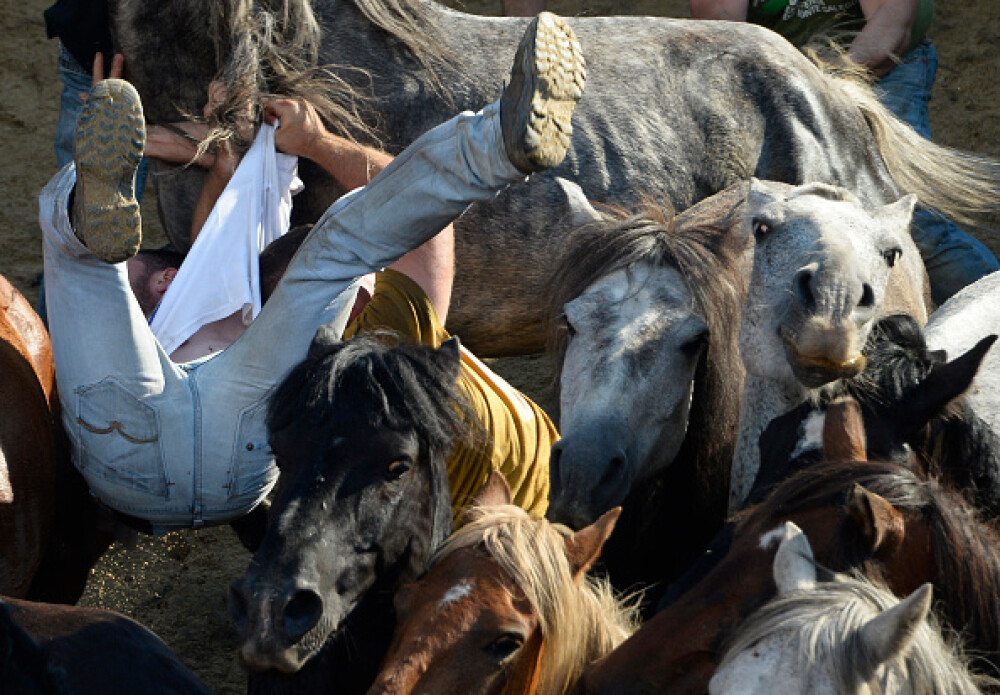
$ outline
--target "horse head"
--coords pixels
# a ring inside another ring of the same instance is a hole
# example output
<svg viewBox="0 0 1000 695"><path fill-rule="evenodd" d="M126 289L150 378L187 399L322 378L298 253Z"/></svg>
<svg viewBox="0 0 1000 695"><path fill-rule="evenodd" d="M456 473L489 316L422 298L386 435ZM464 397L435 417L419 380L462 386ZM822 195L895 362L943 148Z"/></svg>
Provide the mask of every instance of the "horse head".
<svg viewBox="0 0 1000 695"><path fill-rule="evenodd" d="M423 569L432 551L451 531L451 512L444 460L456 438L467 432L455 383L460 362L457 339L436 350L425 346L385 345L388 336L361 337L342 343L319 332L308 357L287 376L271 399L268 422L280 476L266 534L244 577L232 585L230 611L242 639L240 658L252 670L298 671L375 591L391 595L399 583L415 578ZM391 628L391 617L383 615L384 627Z"/></svg>
<svg viewBox="0 0 1000 695"><path fill-rule="evenodd" d="M906 248L910 248L909 225L916 199L911 195L870 212L847 190L823 184L810 184L796 187L770 182L753 181L747 200L747 234L752 234L755 246L753 272L740 337L740 349L748 372L783 383L813 389L840 378L856 376L865 366L862 351L874 321L882 315L892 272Z"/></svg>
<svg viewBox="0 0 1000 695"><path fill-rule="evenodd" d="M745 290L744 273L738 261L742 247L721 215L698 216L681 228L661 210L649 208L637 215L614 214L589 223L576 232L573 247L562 260L554 283L554 314L558 314L555 336L559 359L561 440L554 446L550 462L551 492L550 518L580 528L610 508L622 504L632 490L671 465L687 438L691 413L711 409L718 420L728 418L724 387L739 381L743 373L735 352L735 326Z"/></svg>
<svg viewBox="0 0 1000 695"><path fill-rule="evenodd" d="M396 635L370 694L439 693L562 693L573 682L587 662L610 651L633 630L632 612L616 604L606 583L596 581L585 575L611 532L620 510L610 511L592 525L574 533L564 527L529 517L522 509L512 506L509 489L500 473L495 473L465 514L465 523L437 552L431 568L419 582L403 587L395 597L398 620Z"/></svg>
<svg viewBox="0 0 1000 695"><path fill-rule="evenodd" d="M947 692L975 693L980 692L962 660L947 643L930 613L932 585L925 583L900 602L885 586L860 576L837 576L821 583L808 539L792 522L785 522L785 534L775 555L772 571L778 594L742 624L727 646L726 654L709 684L710 694L791 692L886 693Z"/></svg>

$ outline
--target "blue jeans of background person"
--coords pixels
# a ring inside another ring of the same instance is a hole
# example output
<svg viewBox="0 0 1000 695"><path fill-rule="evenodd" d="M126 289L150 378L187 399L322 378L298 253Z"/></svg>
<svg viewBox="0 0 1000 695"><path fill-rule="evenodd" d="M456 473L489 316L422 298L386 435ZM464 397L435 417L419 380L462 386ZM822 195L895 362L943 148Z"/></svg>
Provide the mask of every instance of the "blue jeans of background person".
<svg viewBox="0 0 1000 695"><path fill-rule="evenodd" d="M125 262L114 265L99 261L76 236L68 216L68 200L77 178L72 163L61 169L41 193L40 208L50 326L64 424L71 441L74 462L100 501L117 511L149 521L158 529L228 522L252 510L270 491L278 474L268 442L266 420L268 397L274 386L304 356L317 329L327 323L341 335L357 295L358 277L386 266L438 233L471 203L492 198L501 187L524 178L505 156L498 102L477 114L465 113L422 135L366 186L340 198L321 217L303 243L268 302L246 332L219 354L184 364L173 363L153 335L130 289Z"/></svg>
<svg viewBox="0 0 1000 695"><path fill-rule="evenodd" d="M1000 268L1000 263L985 245L938 213L919 206L913 215L912 236L922 255L930 280L934 302L940 304L967 285ZM925 39L905 56L903 61L877 83L881 101L894 114L909 124L923 137L930 139L929 103L938 65L937 51L929 39Z"/></svg>

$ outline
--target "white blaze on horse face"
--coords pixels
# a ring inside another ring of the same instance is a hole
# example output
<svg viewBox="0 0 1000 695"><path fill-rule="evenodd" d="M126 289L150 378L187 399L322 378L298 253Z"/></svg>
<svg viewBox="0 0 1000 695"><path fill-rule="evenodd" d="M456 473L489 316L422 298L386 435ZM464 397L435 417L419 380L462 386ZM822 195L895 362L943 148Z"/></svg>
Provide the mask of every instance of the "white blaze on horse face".
<svg viewBox="0 0 1000 695"><path fill-rule="evenodd" d="M473 585L469 580L464 580L449 588L442 597L439 603L439 609L443 609L450 604L471 594L473 590Z"/></svg>
<svg viewBox="0 0 1000 695"><path fill-rule="evenodd" d="M652 458L670 463L685 437L695 369L702 352L707 329L701 318L694 314L693 296L677 269L640 264L628 270L619 270L597 281L564 308L572 335L567 346L561 377L560 412L563 451L562 470L572 467L571 479L579 484L581 494L596 485L604 474L600 459L566 461L566 456L573 453L573 439L587 433L607 434L604 444L625 454L631 480L651 471L639 469ZM609 441L624 438L628 441Z"/></svg>
<svg viewBox="0 0 1000 695"><path fill-rule="evenodd" d="M860 352L874 319L880 317L891 270L899 259L900 250L913 248L908 233L907 200L869 213L846 191L816 184L795 187L769 182L755 182L747 203L747 233L754 235L754 260L749 294L740 333L741 354L748 372L780 381L790 388L799 383L788 360L798 349L835 361Z"/></svg>
<svg viewBox="0 0 1000 695"><path fill-rule="evenodd" d="M791 459L795 459L807 452L821 449L823 444L823 432L825 424L826 411L817 410L812 412L801 422L799 431L800 437L790 456Z"/></svg>

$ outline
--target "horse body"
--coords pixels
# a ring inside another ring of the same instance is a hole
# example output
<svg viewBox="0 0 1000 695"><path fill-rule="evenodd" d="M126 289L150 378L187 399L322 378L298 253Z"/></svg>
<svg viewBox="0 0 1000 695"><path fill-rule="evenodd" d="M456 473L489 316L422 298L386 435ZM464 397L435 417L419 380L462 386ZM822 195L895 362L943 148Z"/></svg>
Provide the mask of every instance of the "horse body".
<svg viewBox="0 0 1000 695"><path fill-rule="evenodd" d="M680 210L749 176L796 183L819 181L847 187L871 207L897 199L899 188L919 193L923 202L962 218L988 206L996 182L990 164L929 144L888 116L869 92L844 79L825 74L779 36L751 25L645 18L612 17L569 20L587 54L590 76L587 95L574 115L574 145L561 167L513 186L488 203L471 207L457 222L457 272L448 328L479 354L490 355L540 350L546 319L541 309L555 262L551 249L564 245L571 228L548 214L559 197L556 175L577 181L590 199L631 207L645 196L664 199ZM249 28L259 24L258 7L219 0L212 13L193 1L119 0L114 21L129 73L139 90L151 122L175 121L182 113L201 113L205 86L216 73L235 85L257 80L251 99L266 91L310 97L308 91L281 77L285 71L275 57L320 37L318 56L304 62L331 65L344 90L330 93L343 106L344 130L373 143L373 133L390 152L398 152L422 132L462 109L479 108L498 96L525 19L479 17L451 11L426 0L322 0L313 4L319 37L300 37L289 21L257 45ZM167 232L183 249L198 180L192 171L158 178ZM296 221L314 221L338 193L315 167L303 166L308 191L296 200ZM298 18L310 9L301 0L267 4L274 15ZM184 57L166 47L173 39L199 48ZM359 102L347 89L368 97Z"/></svg>
<svg viewBox="0 0 1000 695"><path fill-rule="evenodd" d="M1000 319L996 311L997 302L1000 298L1000 272L995 272L966 287L938 309L929 318L926 330L927 344L934 349L945 349L949 355L959 354L968 350L988 334L1000 334ZM966 396L972 411L986 422L994 433L1000 435L1000 350L993 349L987 353L983 365Z"/></svg>
<svg viewBox="0 0 1000 695"><path fill-rule="evenodd" d="M0 633L17 639L12 655L19 669L27 669L29 653L36 664L35 670L46 675L35 679L37 689L13 689L8 692L71 693L75 695L104 695L108 693L147 693L151 695L210 695L211 691L198 678L155 634L126 616L102 609L39 603L8 598L0 600ZM1 664L0 671L6 673L8 664Z"/></svg>

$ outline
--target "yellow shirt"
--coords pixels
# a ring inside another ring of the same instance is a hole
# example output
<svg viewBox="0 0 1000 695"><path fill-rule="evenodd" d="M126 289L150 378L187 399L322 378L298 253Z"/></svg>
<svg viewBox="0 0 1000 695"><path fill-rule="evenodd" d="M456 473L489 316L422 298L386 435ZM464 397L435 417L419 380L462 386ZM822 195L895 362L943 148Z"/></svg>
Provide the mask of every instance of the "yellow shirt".
<svg viewBox="0 0 1000 695"><path fill-rule="evenodd" d="M491 471L496 470L503 474L511 489L514 503L536 518L543 517L548 507L550 449L559 437L556 428L542 409L494 373L471 353L462 348L459 384L488 438L487 443L475 445L459 442L446 461L455 523L461 512L486 482ZM373 299L345 331L345 340L359 333L382 329L390 329L417 342L439 347L449 337L424 291L406 275L387 269L377 276Z"/></svg>

